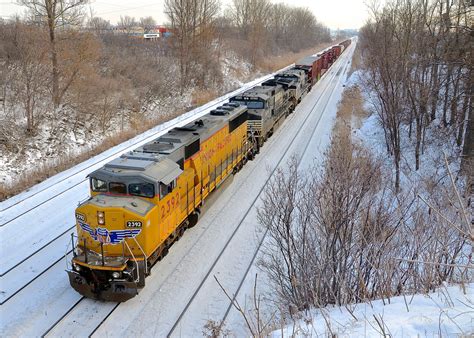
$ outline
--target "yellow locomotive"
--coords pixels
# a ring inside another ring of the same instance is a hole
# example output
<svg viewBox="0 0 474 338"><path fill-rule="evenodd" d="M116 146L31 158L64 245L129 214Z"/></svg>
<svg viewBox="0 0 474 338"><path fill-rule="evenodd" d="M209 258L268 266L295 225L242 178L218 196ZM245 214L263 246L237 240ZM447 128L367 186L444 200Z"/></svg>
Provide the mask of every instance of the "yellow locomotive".
<svg viewBox="0 0 474 338"><path fill-rule="evenodd" d="M201 206L209 194L234 172L240 169L244 162L253 155L254 149L247 136L247 107L228 103L197 120L181 128L175 128L166 134L112 161L89 175L91 197L76 208L77 239L72 238L74 248L71 268L67 270L72 287L81 294L90 298L115 301L124 301L135 296L145 284L145 276L149 274L151 266L166 254L171 244L182 235L186 229L196 224Z"/></svg>

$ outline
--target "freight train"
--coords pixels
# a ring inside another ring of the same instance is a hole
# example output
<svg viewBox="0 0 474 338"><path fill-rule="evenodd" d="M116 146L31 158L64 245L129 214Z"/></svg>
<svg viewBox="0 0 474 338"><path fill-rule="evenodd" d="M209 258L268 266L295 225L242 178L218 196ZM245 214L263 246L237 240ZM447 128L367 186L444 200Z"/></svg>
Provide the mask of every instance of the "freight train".
<svg viewBox="0 0 474 338"><path fill-rule="evenodd" d="M231 98L229 102L188 124L171 130L167 133L111 161L89 175L90 187L90 198L79 204L75 212L77 235L71 234L73 256L66 269L71 286L79 293L89 298L122 302L134 297L145 284L145 279L154 264L166 255L171 245L181 237L187 229L196 225L203 205L209 196L214 191L230 176L238 172L247 161L252 160L266 140L295 108L302 98L349 45L352 40L347 40L316 55L299 60L293 68L276 74L274 78Z"/></svg>

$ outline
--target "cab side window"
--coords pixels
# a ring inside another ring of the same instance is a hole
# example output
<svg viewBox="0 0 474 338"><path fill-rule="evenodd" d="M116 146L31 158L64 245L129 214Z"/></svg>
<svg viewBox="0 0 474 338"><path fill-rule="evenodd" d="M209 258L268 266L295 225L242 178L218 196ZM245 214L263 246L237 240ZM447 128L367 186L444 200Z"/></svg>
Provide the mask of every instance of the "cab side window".
<svg viewBox="0 0 474 338"><path fill-rule="evenodd" d="M145 197L149 198L153 198L155 193L154 190L154 185L150 183L138 183L134 184L130 184L129 187L129 192L131 195Z"/></svg>
<svg viewBox="0 0 474 338"><path fill-rule="evenodd" d="M174 179L170 184L167 185L160 182L160 199L164 198L167 194L171 193L175 187L176 183Z"/></svg>

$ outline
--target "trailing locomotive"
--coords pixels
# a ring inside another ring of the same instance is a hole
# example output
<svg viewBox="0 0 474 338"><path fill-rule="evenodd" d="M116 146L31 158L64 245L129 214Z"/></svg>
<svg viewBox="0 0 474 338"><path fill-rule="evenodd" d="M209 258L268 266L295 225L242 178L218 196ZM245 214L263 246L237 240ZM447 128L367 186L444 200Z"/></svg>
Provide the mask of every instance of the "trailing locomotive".
<svg viewBox="0 0 474 338"><path fill-rule="evenodd" d="M71 265L67 270L71 286L78 292L86 297L110 301L125 301L135 296L145 284L145 277L150 274L151 267L166 255L170 246L182 236L184 231L197 223L201 208L208 197L226 178L240 170L247 161L252 159L266 140L292 111L313 83L313 74L297 66L292 69L278 74L272 79L239 95L235 96L227 103L183 127L173 129L166 134L106 164L89 175L91 196L87 201L80 203L76 210L76 220L77 236L71 235L73 254Z"/></svg>

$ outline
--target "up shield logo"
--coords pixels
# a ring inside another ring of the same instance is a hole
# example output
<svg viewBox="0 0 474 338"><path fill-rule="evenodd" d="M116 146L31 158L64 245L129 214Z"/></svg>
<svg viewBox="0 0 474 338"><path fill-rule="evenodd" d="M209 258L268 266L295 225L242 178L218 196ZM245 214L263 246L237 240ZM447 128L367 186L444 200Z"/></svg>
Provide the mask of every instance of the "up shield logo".
<svg viewBox="0 0 474 338"><path fill-rule="evenodd" d="M99 228L95 229L91 228L87 223L79 222L81 227L84 231L89 233L94 240L104 244L119 244L127 238L133 238L137 236L141 231L141 229L137 229L117 230L110 231L105 228Z"/></svg>

